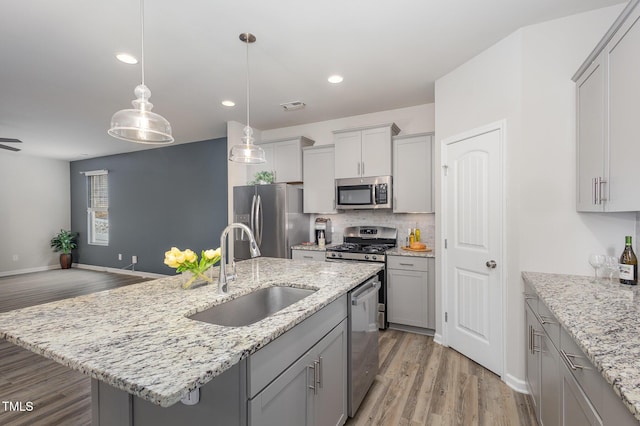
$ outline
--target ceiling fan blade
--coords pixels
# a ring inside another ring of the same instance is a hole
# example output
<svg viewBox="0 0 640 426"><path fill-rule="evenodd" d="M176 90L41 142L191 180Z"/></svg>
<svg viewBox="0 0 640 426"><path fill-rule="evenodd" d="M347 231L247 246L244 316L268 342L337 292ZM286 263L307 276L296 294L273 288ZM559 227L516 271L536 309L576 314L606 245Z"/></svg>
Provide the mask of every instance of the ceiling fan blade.
<svg viewBox="0 0 640 426"><path fill-rule="evenodd" d="M21 151L21 149L1 144L0 145L0 149L5 149L11 151L18 152L16 151Z"/></svg>
<svg viewBox="0 0 640 426"><path fill-rule="evenodd" d="M12 138L6 138L0 137L0 142L9 143L22 143L22 141L18 139Z"/></svg>

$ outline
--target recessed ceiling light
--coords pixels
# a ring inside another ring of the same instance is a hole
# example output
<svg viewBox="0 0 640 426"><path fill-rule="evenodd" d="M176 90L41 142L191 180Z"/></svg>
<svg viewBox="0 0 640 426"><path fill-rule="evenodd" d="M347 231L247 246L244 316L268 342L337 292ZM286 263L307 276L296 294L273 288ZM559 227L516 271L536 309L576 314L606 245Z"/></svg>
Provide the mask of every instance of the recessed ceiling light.
<svg viewBox="0 0 640 426"><path fill-rule="evenodd" d="M235 102L234 102L230 100L224 100L221 102L223 106L230 107L231 107L235 106Z"/></svg>
<svg viewBox="0 0 640 426"><path fill-rule="evenodd" d="M120 61L127 64L137 64L138 60L134 57L131 55L125 53L121 53L116 55L116 58Z"/></svg>
<svg viewBox="0 0 640 426"><path fill-rule="evenodd" d="M333 75L328 78L328 82L335 84L340 83L343 81L343 77L339 75Z"/></svg>

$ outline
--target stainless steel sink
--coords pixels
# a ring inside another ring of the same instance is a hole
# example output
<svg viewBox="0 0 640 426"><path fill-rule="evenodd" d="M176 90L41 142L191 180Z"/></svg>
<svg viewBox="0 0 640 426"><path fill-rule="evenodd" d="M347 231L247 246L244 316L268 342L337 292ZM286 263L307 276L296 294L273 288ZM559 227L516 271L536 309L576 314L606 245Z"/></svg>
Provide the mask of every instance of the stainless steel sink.
<svg viewBox="0 0 640 426"><path fill-rule="evenodd" d="M283 286L275 286L261 289L251 293L213 307L190 316L188 318L213 324L232 327L239 327L249 325L261 320L291 305L315 292L316 290L305 289Z"/></svg>

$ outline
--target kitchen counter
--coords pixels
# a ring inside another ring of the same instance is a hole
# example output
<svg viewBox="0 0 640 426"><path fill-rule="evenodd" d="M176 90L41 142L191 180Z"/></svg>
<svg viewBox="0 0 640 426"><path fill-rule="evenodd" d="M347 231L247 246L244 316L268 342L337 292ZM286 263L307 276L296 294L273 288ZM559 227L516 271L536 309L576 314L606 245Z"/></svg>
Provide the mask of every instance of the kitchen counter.
<svg viewBox="0 0 640 426"><path fill-rule="evenodd" d="M640 421L640 337L638 333L640 322L640 291L638 287L606 282L590 283L590 277L528 272L523 272L522 276L525 282L529 284L585 353L635 417Z"/></svg>
<svg viewBox="0 0 640 426"><path fill-rule="evenodd" d="M379 271L383 266L374 264L293 261L285 259L258 258L237 263L237 280L229 283L229 294L218 294L217 283L189 290L182 290L179 275L0 314L0 337L85 374L165 408L176 403L191 390L201 386L269 343ZM279 285L317 289L315 293L265 319L244 327L227 327L191 320L187 316L261 288Z"/></svg>
<svg viewBox="0 0 640 426"><path fill-rule="evenodd" d="M419 257L430 257L435 258L435 254L433 250L429 252L420 252L405 250L399 247L394 248L386 251L386 255L398 256Z"/></svg>
<svg viewBox="0 0 640 426"><path fill-rule="evenodd" d="M326 244L325 247L321 247L317 244L307 245L299 244L301 245L295 245L290 248L293 250L297 250L318 251L326 251L326 249L335 246L340 245L338 244Z"/></svg>

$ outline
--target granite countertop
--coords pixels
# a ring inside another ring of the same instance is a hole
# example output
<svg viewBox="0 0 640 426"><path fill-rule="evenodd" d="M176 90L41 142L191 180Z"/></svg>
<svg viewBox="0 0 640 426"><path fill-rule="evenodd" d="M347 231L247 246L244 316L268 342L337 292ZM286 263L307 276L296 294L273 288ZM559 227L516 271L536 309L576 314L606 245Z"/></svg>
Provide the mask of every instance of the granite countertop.
<svg viewBox="0 0 640 426"><path fill-rule="evenodd" d="M165 408L177 402L190 391L201 386L253 353L382 269L379 264L317 262L267 258L258 258L237 263L237 280L229 283L229 294L218 294L217 283L189 290L181 290L180 276L174 276L0 314L0 337L18 345ZM264 287L279 285L318 289L315 293L263 320L244 327L224 327L188 319L189 315Z"/></svg>
<svg viewBox="0 0 640 426"><path fill-rule="evenodd" d="M525 282L531 285L538 295L589 358L636 418L640 421L640 339L638 333L638 327L640 323L640 291L639 287L606 282L590 283L590 277L528 272L523 272L522 276Z"/></svg>
<svg viewBox="0 0 640 426"><path fill-rule="evenodd" d="M299 245L295 245L290 248L293 250L297 250L318 251L326 251L326 249L335 246L340 245L338 244L327 244L323 247L318 246L320 245L315 244L307 245L301 244Z"/></svg>
<svg viewBox="0 0 640 426"><path fill-rule="evenodd" d="M398 256L419 257L426 257L435 258L435 254L433 250L428 252L420 252L405 250L400 247L396 247L386 251L386 255Z"/></svg>

